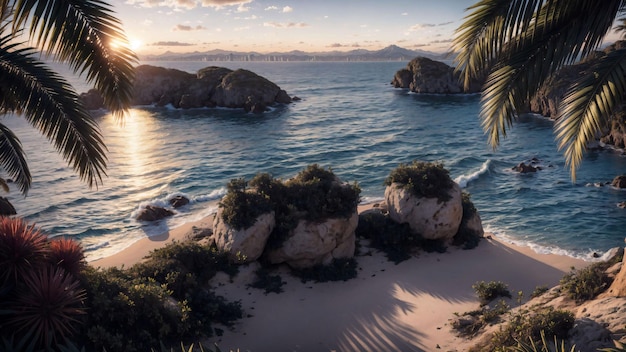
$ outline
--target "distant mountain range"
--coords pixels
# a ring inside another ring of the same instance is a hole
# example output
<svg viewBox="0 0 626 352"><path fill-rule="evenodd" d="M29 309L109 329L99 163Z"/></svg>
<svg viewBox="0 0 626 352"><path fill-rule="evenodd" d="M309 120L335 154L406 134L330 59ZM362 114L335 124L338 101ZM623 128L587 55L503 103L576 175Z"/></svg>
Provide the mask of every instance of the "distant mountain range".
<svg viewBox="0 0 626 352"><path fill-rule="evenodd" d="M345 52L338 51L322 52L315 52L311 53L307 52L299 51L264 53L252 52L239 52L220 50L218 49L205 52L177 53L167 52L157 55L142 55L141 61L409 61L418 56L422 56L438 60L444 59L445 55L427 51L419 50L411 50L399 47L394 44L380 50L372 51L363 49L359 49Z"/></svg>

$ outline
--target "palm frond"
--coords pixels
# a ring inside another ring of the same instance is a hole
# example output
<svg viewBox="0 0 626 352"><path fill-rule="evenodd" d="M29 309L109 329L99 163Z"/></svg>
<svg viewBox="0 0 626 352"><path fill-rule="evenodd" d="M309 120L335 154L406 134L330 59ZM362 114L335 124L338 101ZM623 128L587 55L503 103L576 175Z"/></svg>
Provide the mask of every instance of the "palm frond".
<svg viewBox="0 0 626 352"><path fill-rule="evenodd" d="M500 136L506 136L506 132L519 113L525 111L531 98L546 80L560 68L595 50L611 27L615 17L622 7L622 0L609 0L601 2L578 0L548 0L544 1L530 0L483 0L473 7L475 11L467 17L466 21L460 28L454 43L455 48L458 52L457 62L467 85L469 79L491 71L485 84L482 97L482 107L480 115L483 127L489 136L489 141L494 148L499 144Z"/></svg>
<svg viewBox="0 0 626 352"><path fill-rule="evenodd" d="M100 183L106 167L105 146L97 124L83 106L71 85L63 78L53 71L47 68L45 64L35 59L36 53L34 49L21 46L12 42L12 35L0 36L0 79L3 95L1 103L7 102L4 108L21 114L49 140L79 175L91 187ZM28 190L30 175L23 175L18 178L23 194ZM14 168L15 173L21 171Z"/></svg>
<svg viewBox="0 0 626 352"><path fill-rule="evenodd" d="M588 74L584 76L572 85L561 104L559 109L561 113L555 127L556 136L560 150L564 150L567 165L570 167L572 178L576 179L576 170L580 164L588 143L596 138L601 131L606 127L611 116L624 101L624 96L626 92L626 49L621 49L610 53L599 61Z"/></svg>
<svg viewBox="0 0 626 352"><path fill-rule="evenodd" d="M471 81L476 78L486 76L488 72L509 42L516 38L528 28L534 17L535 11L542 6L543 1L535 0L482 0L467 9L472 12L465 17L465 21L457 30L452 46L457 55L455 59L457 70L461 72L465 88L469 87Z"/></svg>
<svg viewBox="0 0 626 352"><path fill-rule="evenodd" d="M30 187L32 179L26 160L24 151L20 142L13 132L4 125L0 123L0 165L14 181L18 186L21 192L25 194ZM8 185L3 181L4 185L3 187L6 192L8 192Z"/></svg>
<svg viewBox="0 0 626 352"><path fill-rule="evenodd" d="M132 84L134 77L134 64L138 61L135 53L130 49L120 21L116 18L110 5L100 0L77 1L63 0L24 0L15 2L14 13L14 29L29 28L29 33L36 47L41 47L61 61L68 63L76 73L84 74L88 82L92 82L102 95L106 106L119 117L130 106L132 95Z"/></svg>

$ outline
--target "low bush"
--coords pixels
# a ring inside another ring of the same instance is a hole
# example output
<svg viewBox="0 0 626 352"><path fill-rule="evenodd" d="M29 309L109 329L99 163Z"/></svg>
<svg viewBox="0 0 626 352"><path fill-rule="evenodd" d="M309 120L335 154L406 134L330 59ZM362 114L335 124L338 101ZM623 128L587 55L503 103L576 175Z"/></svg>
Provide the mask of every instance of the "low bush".
<svg viewBox="0 0 626 352"><path fill-rule="evenodd" d="M491 281L489 282L482 281L475 283L472 287L475 291L482 305L486 305L487 304L496 298L503 297L512 298L511 294L508 288L508 285L500 281Z"/></svg>
<svg viewBox="0 0 626 352"><path fill-rule="evenodd" d="M390 172L390 174L385 181L385 185L389 186L393 183L397 183L409 191L414 195L419 197L436 198L440 201L446 201L450 199L448 192L453 186L454 182L449 175L449 171L445 169L442 163L434 163L428 162L414 161L410 164L401 164L396 168Z"/></svg>
<svg viewBox="0 0 626 352"><path fill-rule="evenodd" d="M124 352L145 351L158 347L161 342L168 344L183 339L193 340L213 333L212 325L216 323L228 326L243 316L240 302L227 302L223 297L215 295L208 287L208 281L219 271L225 271L233 276L238 268L229 264L224 254L218 253L214 248L189 241L175 242L153 252L143 262L124 270L117 269L99 270L88 268L82 274L83 285L87 290L87 305L89 313L86 325L80 335L86 338L80 343L94 350L120 351Z"/></svg>
<svg viewBox="0 0 626 352"><path fill-rule="evenodd" d="M560 280L561 290L570 298L579 303L592 299L609 287L612 281L605 272L608 267L608 263L595 263L579 270L573 270L567 274Z"/></svg>
<svg viewBox="0 0 626 352"><path fill-rule="evenodd" d="M410 258L412 254L420 246L421 238L413 233L408 224L399 224L392 220L387 216L378 212L368 212L359 216L359 222L355 233L357 237L369 239L371 246L384 252L387 258L397 264Z"/></svg>
<svg viewBox="0 0 626 352"><path fill-rule="evenodd" d="M290 180L284 181L277 179L266 173L258 173L249 183L251 190L242 191L248 184L240 178L234 185L229 186L229 192L219 205L223 208L224 220L229 224L236 219L237 223L246 224L252 224L258 215L273 210L275 213L276 225L268 240L266 249L274 249L280 247L300 220L317 221L323 221L329 218L347 218L355 212L359 203L361 190L356 182L350 185L341 183L330 169L325 169L316 164L308 166ZM263 203L261 207L252 211L248 210L247 202L251 199Z"/></svg>
<svg viewBox="0 0 626 352"><path fill-rule="evenodd" d="M498 321L503 314L509 312L510 306L503 300L501 300L492 308L484 306L477 310L465 313L462 315L474 317L474 320L468 323L467 321L461 319L453 320L451 326L460 336L471 337L475 336L484 326Z"/></svg>
<svg viewBox="0 0 626 352"><path fill-rule="evenodd" d="M265 294L272 293L279 293L283 292L283 287L285 283L279 275L272 275L270 269L262 267L255 271L256 277L255 281L249 286L259 289L263 289Z"/></svg>
<svg viewBox="0 0 626 352"><path fill-rule="evenodd" d="M542 335L551 336L561 340L566 339L569 331L574 325L574 317L573 313L563 310L558 310L551 307L547 307L542 309L530 312L524 311L514 315L504 328L494 333L490 342L490 346L481 346L479 351L490 350L503 351L516 346L522 341L531 341L536 345L542 347Z"/></svg>
<svg viewBox="0 0 626 352"><path fill-rule="evenodd" d="M341 281L346 281L357 277L357 261L353 258L334 258L330 264L326 265L317 265L310 268L293 270L294 274L300 278L302 282L313 281L318 282Z"/></svg>

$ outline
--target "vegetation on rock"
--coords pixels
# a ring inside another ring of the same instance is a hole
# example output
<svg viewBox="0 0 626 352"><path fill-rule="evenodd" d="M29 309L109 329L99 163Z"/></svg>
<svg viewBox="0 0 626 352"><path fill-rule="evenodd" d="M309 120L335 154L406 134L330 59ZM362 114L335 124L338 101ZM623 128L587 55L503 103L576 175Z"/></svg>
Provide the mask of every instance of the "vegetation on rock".
<svg viewBox="0 0 626 352"><path fill-rule="evenodd" d="M418 161L414 161L410 164L401 164L391 172L385 181L385 185L389 186L396 183L408 190L414 195L418 197L435 198L443 202L450 199L448 192L453 186L454 182L449 175L449 171L445 169L442 163L434 163Z"/></svg>

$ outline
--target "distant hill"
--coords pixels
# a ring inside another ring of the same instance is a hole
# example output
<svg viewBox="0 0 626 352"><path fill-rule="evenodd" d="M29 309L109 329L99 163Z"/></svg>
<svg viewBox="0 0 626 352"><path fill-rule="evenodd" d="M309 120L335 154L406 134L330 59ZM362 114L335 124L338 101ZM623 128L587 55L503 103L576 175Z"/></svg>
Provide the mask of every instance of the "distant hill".
<svg viewBox="0 0 626 352"><path fill-rule="evenodd" d="M296 50L288 52L275 52L269 53L247 52L240 52L228 51L217 49L205 52L178 53L168 52L157 55L144 55L139 58L143 61L409 61L418 56L422 56L437 60L443 58L445 54L440 54L432 52L420 50L411 50L399 47L394 44L380 50L372 51L363 49L359 49L345 52L338 51L322 52L305 52Z"/></svg>

